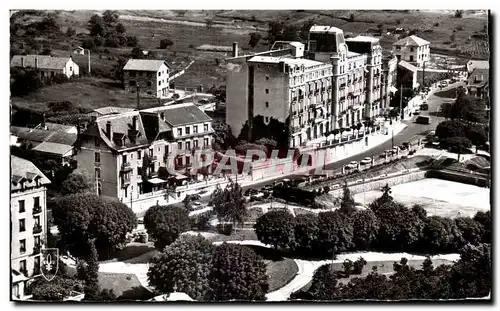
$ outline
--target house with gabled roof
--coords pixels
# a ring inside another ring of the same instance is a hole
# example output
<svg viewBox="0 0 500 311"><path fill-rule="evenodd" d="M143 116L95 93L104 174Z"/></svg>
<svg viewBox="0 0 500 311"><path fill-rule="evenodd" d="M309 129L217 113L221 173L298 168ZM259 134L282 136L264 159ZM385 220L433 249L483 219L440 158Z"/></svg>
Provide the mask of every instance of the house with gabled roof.
<svg viewBox="0 0 500 311"><path fill-rule="evenodd" d="M68 78L75 76L79 76L79 67L73 60L71 56L67 57L53 57L49 55L16 55L11 59L10 68L20 68L37 70L40 78L50 78L59 75L64 75Z"/></svg>
<svg viewBox="0 0 500 311"><path fill-rule="evenodd" d="M400 62L402 60L409 62L418 67L422 67L424 63L430 60L430 42L419 37L414 35L412 35L401 39L393 43L393 52Z"/></svg>
<svg viewBox="0 0 500 311"><path fill-rule="evenodd" d="M16 300L24 300L30 298L25 294L26 284L36 278L41 276L41 247L47 244L47 220L46 197L46 187L51 181L30 161L11 155L11 180L10 187L11 191L10 208L11 238L11 276L12 298Z"/></svg>
<svg viewBox="0 0 500 311"><path fill-rule="evenodd" d="M169 76L172 70L171 65L164 60L136 59L129 59L123 69L124 77L124 87L126 91L134 93L139 91L141 95L147 95L159 98L166 98L169 91L169 84L170 80Z"/></svg>
<svg viewBox="0 0 500 311"><path fill-rule="evenodd" d="M486 103L489 103L489 68L475 68L470 74L468 78L466 87L467 89L467 93L471 95L479 98L488 99Z"/></svg>
<svg viewBox="0 0 500 311"><path fill-rule="evenodd" d="M211 118L192 103L185 103L122 113L99 116L80 134L77 153L75 157L78 163L78 167L96 178L96 194L117 198L137 212L142 208L147 208L151 206L143 202L158 197L158 201L164 201L166 197L164 193L170 178L178 180L188 178L184 175L175 175L168 173L167 167L178 169L191 167L194 149L207 149L211 147L213 130L211 124ZM175 193L169 195L181 195Z"/></svg>

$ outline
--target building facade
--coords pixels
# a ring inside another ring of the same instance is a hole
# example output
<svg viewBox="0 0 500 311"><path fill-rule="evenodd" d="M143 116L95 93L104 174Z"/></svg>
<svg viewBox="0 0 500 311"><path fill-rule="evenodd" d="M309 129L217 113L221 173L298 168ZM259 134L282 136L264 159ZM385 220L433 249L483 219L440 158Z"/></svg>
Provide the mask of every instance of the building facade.
<svg viewBox="0 0 500 311"><path fill-rule="evenodd" d="M46 196L46 185L50 183L49 179L30 161L13 156L11 156L11 200L10 205L11 241L12 294L14 299L25 299L25 289L28 282L32 279L41 276L41 248L47 244L47 219Z"/></svg>
<svg viewBox="0 0 500 311"><path fill-rule="evenodd" d="M470 74L468 78L466 87L467 89L467 93L473 96L487 100L487 103L489 103L489 69L475 68Z"/></svg>
<svg viewBox="0 0 500 311"><path fill-rule="evenodd" d="M192 152L196 149L211 148L213 130L211 126L211 118L193 104L188 103L109 115L97 117L79 137L79 149L75 158L78 163L79 168L86 171L96 178L96 194L116 198L130 206L136 201L164 188L170 176L167 170L168 166L175 168L188 168L193 163Z"/></svg>
<svg viewBox="0 0 500 311"><path fill-rule="evenodd" d="M393 52L400 62L402 60L409 62L418 67L423 67L424 63L430 60L430 42L413 35L397 41L398 42L393 43Z"/></svg>
<svg viewBox="0 0 500 311"><path fill-rule="evenodd" d="M152 96L159 98L166 98L169 91L169 84L170 82L169 75L171 71L170 65L165 61L161 60L135 59L129 59L123 69L124 77L124 87L126 91L136 93L138 90L140 94Z"/></svg>
<svg viewBox="0 0 500 311"><path fill-rule="evenodd" d="M73 61L72 57L53 57L45 55L15 55L12 59L10 65L11 68L21 68L37 70L39 78L50 78L56 75L64 75L68 78L75 76L79 76L79 66Z"/></svg>
<svg viewBox="0 0 500 311"><path fill-rule="evenodd" d="M389 115L391 99L396 92L398 87L397 84L397 59L394 55L383 57L382 70L382 74L381 85L382 83L381 92L381 104L382 114L385 116Z"/></svg>

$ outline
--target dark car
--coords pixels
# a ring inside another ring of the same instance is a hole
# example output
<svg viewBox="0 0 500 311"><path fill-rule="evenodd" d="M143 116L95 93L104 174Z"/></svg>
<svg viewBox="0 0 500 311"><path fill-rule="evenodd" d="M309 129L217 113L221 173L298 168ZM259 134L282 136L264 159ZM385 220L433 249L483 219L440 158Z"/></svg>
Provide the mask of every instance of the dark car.
<svg viewBox="0 0 500 311"><path fill-rule="evenodd" d="M420 105L420 110L423 111L428 111L429 107L429 105L425 103Z"/></svg>
<svg viewBox="0 0 500 311"><path fill-rule="evenodd" d="M430 117L424 116L418 116L415 121L418 124L430 124Z"/></svg>

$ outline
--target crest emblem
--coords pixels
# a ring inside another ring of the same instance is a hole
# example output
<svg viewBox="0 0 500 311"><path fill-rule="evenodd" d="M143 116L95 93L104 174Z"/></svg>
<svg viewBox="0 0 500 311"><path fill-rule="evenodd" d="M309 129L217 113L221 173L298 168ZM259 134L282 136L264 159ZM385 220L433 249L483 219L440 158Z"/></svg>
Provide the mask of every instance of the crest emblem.
<svg viewBox="0 0 500 311"><path fill-rule="evenodd" d="M45 248L41 250L41 273L44 278L48 281L50 281L54 279L58 271L59 256L57 248Z"/></svg>

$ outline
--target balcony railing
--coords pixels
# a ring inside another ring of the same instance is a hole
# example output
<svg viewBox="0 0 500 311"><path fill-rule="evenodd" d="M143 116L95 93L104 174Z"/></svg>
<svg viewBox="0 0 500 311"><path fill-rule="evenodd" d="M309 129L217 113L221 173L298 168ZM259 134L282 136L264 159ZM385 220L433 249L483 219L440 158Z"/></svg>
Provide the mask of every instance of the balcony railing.
<svg viewBox="0 0 500 311"><path fill-rule="evenodd" d="M131 181L129 176L128 178L122 178L122 187L126 187L126 186L130 185Z"/></svg>
<svg viewBox="0 0 500 311"><path fill-rule="evenodd" d="M40 206L34 206L33 211L33 215L40 214L42 211L42 207Z"/></svg>
<svg viewBox="0 0 500 311"><path fill-rule="evenodd" d="M131 164L128 162L126 162L122 164L121 169L123 171L128 171L132 170Z"/></svg>
<svg viewBox="0 0 500 311"><path fill-rule="evenodd" d="M40 225L34 225L33 229L33 233L36 234L41 233L43 231L43 227Z"/></svg>

